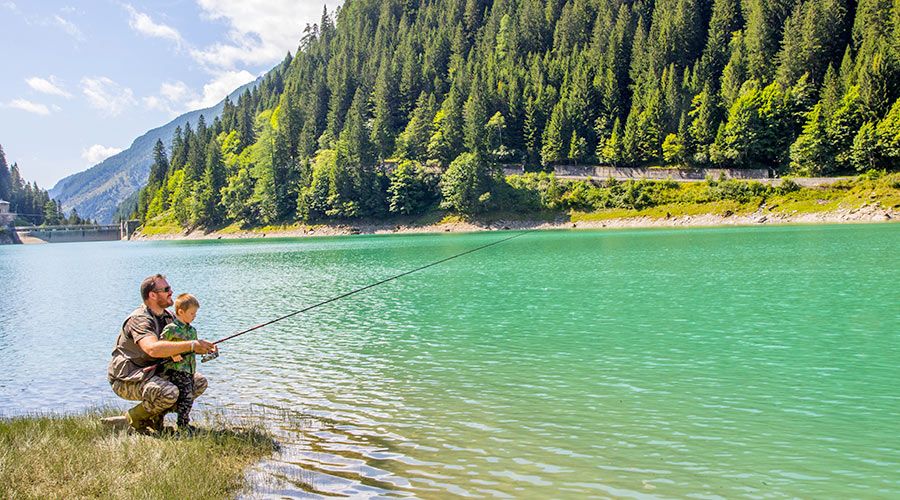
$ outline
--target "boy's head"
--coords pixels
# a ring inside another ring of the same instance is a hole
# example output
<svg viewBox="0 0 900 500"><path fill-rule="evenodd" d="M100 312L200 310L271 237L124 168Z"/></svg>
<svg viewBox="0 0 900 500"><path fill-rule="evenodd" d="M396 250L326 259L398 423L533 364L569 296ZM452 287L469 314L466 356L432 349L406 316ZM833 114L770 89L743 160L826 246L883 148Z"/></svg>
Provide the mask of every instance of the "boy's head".
<svg viewBox="0 0 900 500"><path fill-rule="evenodd" d="M182 293L175 300L175 310L176 316L182 321L189 324L192 323L200 306L198 300L193 296L187 293Z"/></svg>

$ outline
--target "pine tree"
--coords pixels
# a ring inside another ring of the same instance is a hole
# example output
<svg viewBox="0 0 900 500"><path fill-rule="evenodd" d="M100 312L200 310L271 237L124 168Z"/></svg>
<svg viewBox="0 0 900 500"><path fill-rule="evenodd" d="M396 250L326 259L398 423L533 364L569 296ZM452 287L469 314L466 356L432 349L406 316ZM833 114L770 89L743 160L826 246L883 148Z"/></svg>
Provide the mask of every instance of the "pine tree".
<svg viewBox="0 0 900 500"><path fill-rule="evenodd" d="M568 152L568 158L572 160L575 165L577 165L579 161L584 161L587 155L587 141L585 138L578 136L577 132L573 130L569 143Z"/></svg>
<svg viewBox="0 0 900 500"><path fill-rule="evenodd" d="M807 74L812 82L820 82L827 68L839 55L846 38L844 18L846 10L842 3L837 0L810 0L803 3L798 3L794 9L793 14L786 20L781 50L778 55L779 66L777 72L777 80L785 87L793 85L803 74Z"/></svg>
<svg viewBox="0 0 900 500"><path fill-rule="evenodd" d="M197 212L196 217L197 222L206 227L213 227L224 222L224 208L221 204L221 193L226 184L225 167L221 158L221 147L217 140L210 140L206 156L206 163L203 175L199 183L196 207Z"/></svg>
<svg viewBox="0 0 900 500"><path fill-rule="evenodd" d="M610 135L606 140L602 142L602 146L598 152L597 155L601 162L614 166L618 166L622 162L623 157L620 119L616 118Z"/></svg>
<svg viewBox="0 0 900 500"><path fill-rule="evenodd" d="M454 84L449 91L445 100L433 121L433 132L427 147L428 158L437 161L442 165L447 165L462 152L464 140L464 121L462 111L462 103L457 86Z"/></svg>
<svg viewBox="0 0 900 500"><path fill-rule="evenodd" d="M397 84L390 64L383 64L379 71L372 99L373 100L374 114L371 130L371 141L375 147L376 153L379 159L387 158L394 149L394 142L397 132L395 104L397 100Z"/></svg>
<svg viewBox="0 0 900 500"><path fill-rule="evenodd" d="M561 101L554 108L544 132L542 139L541 160L544 165L551 165L560 162L564 159L563 118L563 106Z"/></svg>
<svg viewBox="0 0 900 500"><path fill-rule="evenodd" d="M346 143L348 150L350 164L356 168L367 167L373 167L376 156L375 148L370 139L370 130L366 127L368 122L365 98L365 92L361 86L356 92L347 113L344 124L344 128L338 139Z"/></svg>
<svg viewBox="0 0 900 500"><path fill-rule="evenodd" d="M790 148L790 171L797 175L808 175L813 176L827 174L834 171L834 153L827 135L827 125L825 113L822 112L824 104L818 103L806 116L806 122L801 133Z"/></svg>
<svg viewBox="0 0 900 500"><path fill-rule="evenodd" d="M487 146L485 142L484 131L489 116L488 111L488 105L485 98L483 86L480 79L476 79L472 86L469 97L465 105L464 111L465 129L465 146L468 151L478 154L483 154L487 152Z"/></svg>
<svg viewBox="0 0 900 500"><path fill-rule="evenodd" d="M0 200L9 201L11 200L12 188L12 182L10 170L9 170L6 157L1 144L0 146Z"/></svg>
<svg viewBox="0 0 900 500"><path fill-rule="evenodd" d="M713 91L718 88L717 82L723 70L729 59L731 51L729 47L733 33L739 29L742 23L740 4L739 0L714 0L706 43L698 68L701 80L712 82Z"/></svg>
<svg viewBox="0 0 900 500"><path fill-rule="evenodd" d="M432 135L431 126L433 119L434 97L423 93L419 96L411 119L404 130L397 138L397 148L395 154L398 158L402 158L418 160L424 160L426 156L428 143Z"/></svg>
<svg viewBox="0 0 900 500"><path fill-rule="evenodd" d="M761 82L769 82L774 74L775 67L772 63L776 56L781 42L782 30L784 22L791 12L796 0L747 0L748 7L744 35L748 59L748 72L751 77Z"/></svg>
<svg viewBox="0 0 900 500"><path fill-rule="evenodd" d="M158 138L153 150L153 163L151 164L148 185L153 186L161 186L170 168L165 146L162 141Z"/></svg>
<svg viewBox="0 0 900 500"><path fill-rule="evenodd" d="M734 33L730 45L731 54L728 62L723 70L721 81L721 91L722 103L725 110L729 109L740 94L743 85L748 78L747 59L745 55L745 50L743 33L739 31Z"/></svg>

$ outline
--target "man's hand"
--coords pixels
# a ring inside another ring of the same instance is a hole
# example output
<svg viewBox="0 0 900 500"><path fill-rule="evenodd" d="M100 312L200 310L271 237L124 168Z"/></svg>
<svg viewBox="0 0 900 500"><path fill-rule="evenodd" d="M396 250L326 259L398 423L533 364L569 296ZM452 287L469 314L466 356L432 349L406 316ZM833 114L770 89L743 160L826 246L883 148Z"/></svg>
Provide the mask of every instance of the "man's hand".
<svg viewBox="0 0 900 500"><path fill-rule="evenodd" d="M217 346L211 342L204 340L200 339L195 341L194 348L194 352L198 354L206 354L212 352L217 352Z"/></svg>

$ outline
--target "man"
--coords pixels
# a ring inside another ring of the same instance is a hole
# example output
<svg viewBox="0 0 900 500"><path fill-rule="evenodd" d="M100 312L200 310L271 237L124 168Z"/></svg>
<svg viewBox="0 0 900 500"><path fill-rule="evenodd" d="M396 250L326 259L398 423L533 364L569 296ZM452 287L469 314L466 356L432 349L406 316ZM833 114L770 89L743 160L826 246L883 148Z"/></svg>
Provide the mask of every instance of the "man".
<svg viewBox="0 0 900 500"><path fill-rule="evenodd" d="M164 275L157 274L143 279L140 288L143 305L132 312L124 322L116 343L108 369L108 378L114 392L123 399L142 402L126 412L125 417L115 417L103 420L110 425L123 424L125 419L133 429L142 432L162 430L164 414L176 404L179 392L176 386L156 373L155 369L145 369L175 355L190 352L204 354L218 350L214 344L205 340L182 342L160 340L160 335L164 327L175 319L166 308L173 304L171 288ZM194 373L194 399L202 394L209 384L201 373Z"/></svg>

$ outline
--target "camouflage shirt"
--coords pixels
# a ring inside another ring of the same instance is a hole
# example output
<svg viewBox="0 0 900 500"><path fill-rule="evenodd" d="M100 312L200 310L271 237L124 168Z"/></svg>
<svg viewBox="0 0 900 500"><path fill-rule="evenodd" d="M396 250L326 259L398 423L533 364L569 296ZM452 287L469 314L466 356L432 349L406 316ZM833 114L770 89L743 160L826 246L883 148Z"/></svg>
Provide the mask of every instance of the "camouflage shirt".
<svg viewBox="0 0 900 500"><path fill-rule="evenodd" d="M163 330L160 339L168 341L188 341L197 340L198 338L196 329L192 326L183 322L176 317L173 322L167 325ZM163 363L163 368L167 370L173 370L186 372L192 374L196 372L196 364L195 355L192 351L179 355L182 357L181 361L176 361L169 359Z"/></svg>

